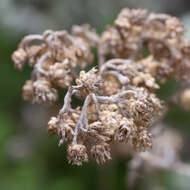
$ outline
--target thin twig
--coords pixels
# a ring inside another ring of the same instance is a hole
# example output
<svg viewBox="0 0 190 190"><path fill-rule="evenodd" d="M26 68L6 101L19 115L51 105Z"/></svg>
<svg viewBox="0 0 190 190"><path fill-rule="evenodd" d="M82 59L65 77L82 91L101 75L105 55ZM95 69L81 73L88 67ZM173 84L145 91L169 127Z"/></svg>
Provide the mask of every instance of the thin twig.
<svg viewBox="0 0 190 190"><path fill-rule="evenodd" d="M88 95L85 100L84 104L82 108L80 117L75 127L75 135L73 139L73 143L77 144L77 138L79 130L80 129L84 131L87 131L88 122L87 115L87 110L88 106L91 102L92 98L91 99L91 95Z"/></svg>
<svg viewBox="0 0 190 190"><path fill-rule="evenodd" d="M105 75L112 75L116 77L119 81L121 84L121 85L125 85L129 83L130 79L129 81L129 78L116 71L108 71L103 74Z"/></svg>

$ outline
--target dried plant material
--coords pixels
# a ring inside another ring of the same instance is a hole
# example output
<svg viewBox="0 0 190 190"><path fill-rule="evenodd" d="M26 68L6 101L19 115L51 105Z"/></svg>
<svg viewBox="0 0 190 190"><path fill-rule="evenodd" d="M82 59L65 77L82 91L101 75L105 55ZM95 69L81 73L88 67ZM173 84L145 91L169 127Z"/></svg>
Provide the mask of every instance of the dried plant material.
<svg viewBox="0 0 190 190"><path fill-rule="evenodd" d="M58 133L57 123L58 121L56 117L52 117L48 123L48 132L50 135L54 135Z"/></svg>
<svg viewBox="0 0 190 190"><path fill-rule="evenodd" d="M61 136L60 144L66 142L69 144L82 144L86 146L87 152L90 152L96 161L101 164L111 159L110 151L107 147L114 143L122 142L130 144L136 151L144 151L152 147L152 140L151 135L147 130L153 123L155 118L158 118L162 107L160 100L156 96L155 94L151 93L146 88L131 86L129 90L121 90L117 93L110 96L104 96L101 89L100 92L97 84L103 83L97 70L94 68L87 72L81 71L79 77L76 81L77 85L70 87L65 97L64 104L57 117L52 117L48 125L48 129L49 133L56 133ZM72 95L75 95L80 97L84 97L84 101L83 106L74 109L71 105ZM73 159L69 162L75 163Z"/></svg>
<svg viewBox="0 0 190 190"><path fill-rule="evenodd" d="M97 73L98 70L94 68L92 69L88 72L86 73L85 71L81 71L79 75L79 77L80 78L76 79L76 84L81 87L83 87L81 89L83 92L82 93L82 94L86 93L84 91L87 91L86 92L87 94L86 95L89 94L91 92L97 92L100 87L101 83L101 78ZM82 89L84 88L85 89L84 90Z"/></svg>
<svg viewBox="0 0 190 190"><path fill-rule="evenodd" d="M56 101L58 97L57 92L57 90L53 88L52 87L50 82L42 78L33 82L30 80L26 81L25 85L23 87L23 96L24 100L31 101L33 103L46 104L50 104Z"/></svg>
<svg viewBox="0 0 190 190"><path fill-rule="evenodd" d="M166 81L169 77L174 76L180 79L188 79L188 75L190 66L189 59L189 43L183 39L184 27L182 23L175 17L170 16L165 14L161 14L149 13L148 11L140 9L131 9L126 8L121 11L116 20L113 27L108 27L106 31L102 34L101 39L99 43L99 56L101 56L102 63L109 58L120 58L131 59L139 61L139 60L143 59L145 51L154 58L151 62L157 62L155 70L153 74L151 70L149 72L163 81ZM151 63L154 65L156 63Z"/></svg>
<svg viewBox="0 0 190 190"><path fill-rule="evenodd" d="M73 27L72 31L72 35L65 31L55 31L49 30L45 31L42 35L29 35L23 38L19 45L17 50L13 53L12 58L15 64L15 69L22 70L26 62L33 68L32 76L31 80L33 85L33 93L28 93L33 95L29 97L27 92L23 92L25 101L26 99L34 103L42 103L44 104L47 99L47 103L51 101L53 102L57 99L55 93L50 95L50 93L46 92L45 85L47 88L52 87L51 91L54 91L53 88L68 88L76 77L77 76L76 71L76 67L84 68L93 61L93 55L91 51L91 47L95 46L98 42L99 38L94 29L92 29L88 24L83 26L77 26ZM42 94L38 96L38 92ZM39 85L43 83L40 87ZM25 86L23 89L27 88ZM44 88L41 87L44 85Z"/></svg>
<svg viewBox="0 0 190 190"><path fill-rule="evenodd" d="M93 145L91 149L91 154L94 159L95 159L98 164L103 164L107 161L111 159L111 155L110 151L111 151L110 145L105 143L100 143L102 144Z"/></svg>
<svg viewBox="0 0 190 190"><path fill-rule="evenodd" d="M15 68L20 71L23 69L25 62L27 58L27 53L23 50L25 49L20 48L12 54L12 60L13 60L15 64Z"/></svg>
<svg viewBox="0 0 190 190"><path fill-rule="evenodd" d="M76 144L71 144L73 145L69 145L68 148L67 153L68 151L68 155L67 157L70 163L77 165L82 165L83 162L87 162L88 161L88 157L86 151L86 147L84 145Z"/></svg>
<svg viewBox="0 0 190 190"><path fill-rule="evenodd" d="M34 103L47 104L51 104L58 99L57 89L67 89L63 105L56 117L52 117L48 123L48 134L60 136L59 145L67 142L67 158L70 164L81 165L91 157L99 164L103 164L111 159L111 145L121 143L125 144L130 148L129 152L134 155L134 159L139 159L136 153L145 151L151 148L155 138L152 134L151 129L156 123L164 118L164 115L168 109L162 100L157 97L155 91L160 88L158 81L164 82L173 77L183 82L183 89L187 87L189 82L190 62L190 46L188 42L182 38L184 31L183 25L177 18L163 14L156 14L140 9L136 10L125 8L120 13L116 19L113 26L109 26L100 37L96 34L95 30L88 25L73 25L70 35L66 30L58 31L47 30L41 35L31 35L24 37L19 46L12 56L16 69L22 70L26 61L33 69L31 79L26 82L23 88L23 98ZM85 71L93 61L92 47L96 47L98 54L98 67L92 68L88 71ZM181 102L185 109L189 109L189 91L187 90L181 95ZM74 96L80 100L82 106L76 107L73 106L72 97Z"/></svg>
<svg viewBox="0 0 190 190"><path fill-rule="evenodd" d="M73 81L72 72L70 69L70 68L69 64L68 59L65 59L62 63L58 62L52 65L51 64L49 68L50 72L49 70L49 75L53 84L58 87L61 88L67 88L72 82Z"/></svg>

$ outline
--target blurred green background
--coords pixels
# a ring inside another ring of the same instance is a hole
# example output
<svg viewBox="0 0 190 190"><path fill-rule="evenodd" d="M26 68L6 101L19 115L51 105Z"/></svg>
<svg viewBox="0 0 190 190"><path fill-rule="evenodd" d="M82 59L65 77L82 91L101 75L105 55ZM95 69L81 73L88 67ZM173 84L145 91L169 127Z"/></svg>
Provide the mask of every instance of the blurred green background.
<svg viewBox="0 0 190 190"><path fill-rule="evenodd" d="M189 0L161 0L157 1L153 0L57 0L53 1L41 0L0 0L0 190L65 190L110 189L127 189L127 162L129 158L122 157L111 162L102 167L97 166L93 161L80 167L68 165L65 152L65 146L58 147L58 138L47 136L46 125L48 119L54 110L37 105L32 105L22 100L21 93L21 89L26 79L30 78L30 68L26 68L22 73L15 71L11 59L11 54L17 47L18 43L24 35L31 33L41 33L47 29L69 29L74 24L79 24L88 23L97 28L99 33L105 28L106 24L111 24L121 8L125 7L134 8L145 8L157 12L168 13L180 17L184 21L187 31L186 37L189 37L188 31L190 31L190 4ZM160 172L147 178L142 176L137 182L136 189L145 189L158 190L156 189L186 190L190 189L190 184L189 180L182 176L169 172ZM183 161L190 162L190 151L188 145L190 142L190 114L186 112L179 107L175 107L169 112L165 122L178 129L183 136L185 142L182 152ZM167 99L177 88L178 84L174 81L170 81L164 85L158 93L160 97Z"/></svg>

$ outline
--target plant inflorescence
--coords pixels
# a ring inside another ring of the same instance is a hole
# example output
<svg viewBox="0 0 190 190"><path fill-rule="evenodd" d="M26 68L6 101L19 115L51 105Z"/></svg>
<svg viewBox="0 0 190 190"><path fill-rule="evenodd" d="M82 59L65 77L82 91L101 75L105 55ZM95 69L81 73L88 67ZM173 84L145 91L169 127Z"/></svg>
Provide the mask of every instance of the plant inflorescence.
<svg viewBox="0 0 190 190"><path fill-rule="evenodd" d="M73 26L70 33L64 30L60 31L47 30L41 35L29 35L23 38L19 45L17 50L13 53L12 58L16 69L21 72L26 63L33 68L31 79L27 80L23 88L23 99L31 102L50 105L58 99L58 89L68 89L64 99L64 104L59 111L57 116L52 117L48 123L48 133L60 136L59 145L67 142L67 156L69 163L79 165L89 160L89 156L95 159L98 164L102 164L111 159L111 145L117 143L126 143L132 152L144 151L152 147L152 135L150 130L158 121L162 120L164 115L168 109L169 102L176 103L176 99L182 94L181 101L187 111L190 107L190 94L189 90L182 91L188 84L190 69L190 44L183 38L184 30L183 24L176 18L165 14L154 14L142 9L132 10L125 8L119 14L115 21L113 26L108 26L104 32L100 35L89 25ZM160 87L158 81L164 83L172 77L181 82L182 90L167 102L164 102L158 98L155 92ZM98 56L98 66L92 68L88 71L84 70L93 62L93 57L92 48L96 48ZM73 107L72 102L73 95L84 104L81 106Z"/></svg>

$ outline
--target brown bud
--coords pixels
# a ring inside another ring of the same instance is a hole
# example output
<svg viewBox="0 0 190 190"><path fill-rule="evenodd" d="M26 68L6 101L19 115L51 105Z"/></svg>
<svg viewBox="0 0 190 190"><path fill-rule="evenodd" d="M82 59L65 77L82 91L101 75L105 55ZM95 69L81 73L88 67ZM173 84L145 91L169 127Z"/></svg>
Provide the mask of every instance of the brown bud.
<svg viewBox="0 0 190 190"><path fill-rule="evenodd" d="M52 88L50 82L44 79L39 79L41 80L38 80L33 83L34 97L34 102L42 104L51 104L51 103L56 101L58 97L58 95L56 89Z"/></svg>
<svg viewBox="0 0 190 190"><path fill-rule="evenodd" d="M84 145L80 144L72 144L68 146L67 153L67 158L69 162L70 163L74 165L82 165L83 162L88 162L88 156L86 151L86 147Z"/></svg>
<svg viewBox="0 0 190 190"><path fill-rule="evenodd" d="M57 125L58 119L56 117L52 117L48 123L48 132L50 135L54 135L58 133L58 130Z"/></svg>
<svg viewBox="0 0 190 190"><path fill-rule="evenodd" d="M25 49L19 48L18 50L14 51L14 53L12 55L12 60L14 61L14 65L17 70L22 71L22 70L24 66L24 64L27 58L27 53L23 50Z"/></svg>
<svg viewBox="0 0 190 190"><path fill-rule="evenodd" d="M106 161L111 160L111 152L110 154L111 149L109 144L105 143L100 143L102 144L93 145L91 149L91 153L93 157L99 165L100 164L104 164Z"/></svg>

